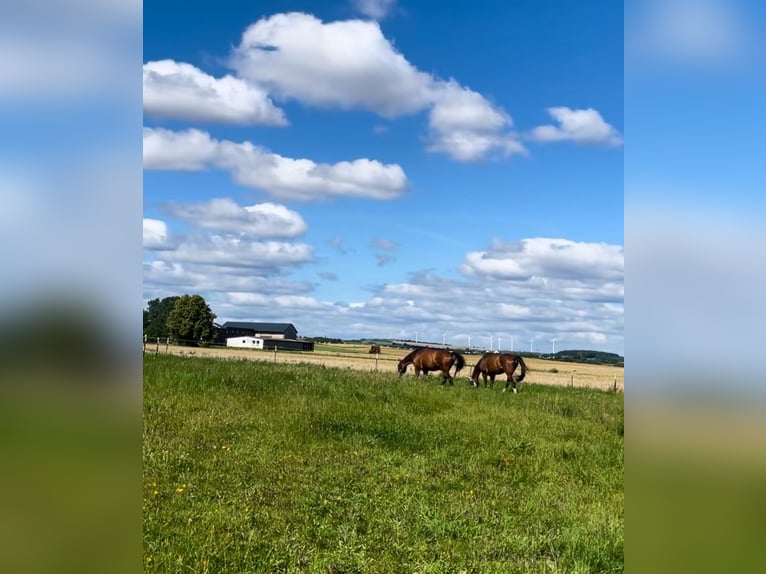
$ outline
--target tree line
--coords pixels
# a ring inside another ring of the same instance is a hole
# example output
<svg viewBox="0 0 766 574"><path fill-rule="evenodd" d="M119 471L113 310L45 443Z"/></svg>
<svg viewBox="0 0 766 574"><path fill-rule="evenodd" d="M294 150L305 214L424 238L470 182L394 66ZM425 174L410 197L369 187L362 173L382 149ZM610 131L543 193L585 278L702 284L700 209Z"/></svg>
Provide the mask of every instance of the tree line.
<svg viewBox="0 0 766 574"><path fill-rule="evenodd" d="M143 312L143 333L146 340L153 341L157 339L164 340L168 339L181 344L193 343L198 344L206 344L212 341L215 336L214 321L216 317L205 300L201 295L190 295L186 294L181 296L172 296L161 299L157 298L148 301L147 307Z"/></svg>

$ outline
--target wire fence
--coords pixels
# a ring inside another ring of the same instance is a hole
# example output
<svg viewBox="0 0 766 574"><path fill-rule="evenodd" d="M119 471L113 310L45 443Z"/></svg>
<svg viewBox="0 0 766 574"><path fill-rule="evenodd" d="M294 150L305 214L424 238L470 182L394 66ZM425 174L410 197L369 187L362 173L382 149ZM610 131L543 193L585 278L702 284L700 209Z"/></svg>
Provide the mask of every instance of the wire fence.
<svg viewBox="0 0 766 574"><path fill-rule="evenodd" d="M397 372L397 363L402 358L401 349L383 347L381 353L368 353L369 346L361 345L336 349L324 344L314 351L270 348L266 349L238 347L231 347L217 343L205 343L201 346L197 340L175 340L168 337L144 339L144 354L170 354L189 357L211 357L293 364L300 363L318 364L324 367L345 368L375 372ZM624 392L624 368L605 365L586 365L579 363L568 363L526 358L527 374L522 384L542 384L578 388L597 388L612 392ZM455 376L456 382L462 380L467 382L476 363L481 358L481 354L465 354L466 363L463 369ZM495 378L498 385L505 386L505 374ZM441 376L441 373L433 373L429 376ZM481 387L483 382L479 376Z"/></svg>

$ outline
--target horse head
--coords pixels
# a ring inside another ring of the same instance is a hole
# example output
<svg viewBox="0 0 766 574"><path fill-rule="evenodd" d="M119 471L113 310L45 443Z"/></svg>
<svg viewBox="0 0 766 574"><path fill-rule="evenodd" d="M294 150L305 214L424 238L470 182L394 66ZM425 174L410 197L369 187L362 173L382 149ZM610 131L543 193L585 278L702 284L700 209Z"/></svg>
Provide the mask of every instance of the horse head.
<svg viewBox="0 0 766 574"><path fill-rule="evenodd" d="M398 363L397 368L399 375L401 376L405 374L407 369L407 365L405 364L403 360Z"/></svg>

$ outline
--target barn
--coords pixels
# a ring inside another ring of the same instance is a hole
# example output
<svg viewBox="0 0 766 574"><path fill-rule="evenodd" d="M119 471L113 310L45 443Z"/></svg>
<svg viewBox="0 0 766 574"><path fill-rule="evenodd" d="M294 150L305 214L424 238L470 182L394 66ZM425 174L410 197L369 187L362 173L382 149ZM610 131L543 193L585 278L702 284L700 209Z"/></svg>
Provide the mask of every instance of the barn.
<svg viewBox="0 0 766 574"><path fill-rule="evenodd" d="M275 349L306 351L314 351L314 342L306 341L298 338L298 331L292 323L245 322L228 321L220 325L215 325L215 342L222 345L263 349ZM228 343L231 339L233 344Z"/></svg>
<svg viewBox="0 0 766 574"><path fill-rule="evenodd" d="M246 336L259 338L280 339L297 339L298 332L292 323L241 322L235 322L229 321L224 323L216 328L216 334L220 334L220 339L224 340L231 337Z"/></svg>

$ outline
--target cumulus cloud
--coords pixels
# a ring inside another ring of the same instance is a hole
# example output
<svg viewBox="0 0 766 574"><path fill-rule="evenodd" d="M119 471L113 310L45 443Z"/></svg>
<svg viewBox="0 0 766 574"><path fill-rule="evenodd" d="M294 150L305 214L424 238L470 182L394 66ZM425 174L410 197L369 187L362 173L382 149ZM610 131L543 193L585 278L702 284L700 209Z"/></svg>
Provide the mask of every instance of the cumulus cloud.
<svg viewBox="0 0 766 574"><path fill-rule="evenodd" d="M146 113L155 116L204 122L219 122L233 124L256 124L281 126L287 123L284 113L274 105L265 90L251 82L228 75L218 79L189 64L167 59L158 61L151 61L143 65L143 106Z"/></svg>
<svg viewBox="0 0 766 574"><path fill-rule="evenodd" d="M319 164L307 159L295 159L281 156L247 142L240 143L214 140L208 133L194 129L177 132L156 128L144 128L144 165L145 169L185 170L221 169L229 172L237 183L262 190L279 198L304 201L346 196L385 200L397 198L404 193L407 185L407 178L402 168L396 164L383 164L377 161L364 158L332 164Z"/></svg>
<svg viewBox="0 0 766 574"><path fill-rule="evenodd" d="M371 286L372 294L366 301L331 302L321 300L309 294L275 294L265 285L256 289L226 293L214 308L218 315L229 319L257 316L264 320L282 320L300 310L300 330L308 336L321 334L346 337L379 337L391 334L414 339L416 331L420 341L440 342L444 336L449 344L465 345L471 336L473 346L488 348L490 332L496 347L501 344L503 349L528 349L530 339L534 340L535 351L543 341L557 340L556 349L591 348L623 352L623 309L621 301L597 306L581 298L567 296L559 292L558 281L554 281L543 289L528 282L487 282L485 278L471 277L461 280L443 278L432 274L417 274L407 283ZM339 328L338 317L344 318Z"/></svg>
<svg viewBox="0 0 766 574"><path fill-rule="evenodd" d="M461 270L468 275L478 274L498 279L529 279L533 277L554 278L602 278L609 279L622 278L624 270L624 255L622 246L603 243L574 242L566 239L544 238L534 238L510 243L494 242L489 250L467 253Z"/></svg>
<svg viewBox="0 0 766 574"><path fill-rule="evenodd" d="M154 170L198 171L211 168L220 152L220 143L212 139L207 132L191 129L179 132L164 129L144 127L143 132L143 165L146 170Z"/></svg>
<svg viewBox="0 0 766 574"><path fill-rule="evenodd" d="M559 126L545 125L536 127L530 133L530 138L540 143L563 141L571 141L578 144L603 145L614 147L622 145L623 139L619 132L612 126L605 121L597 110L591 108L574 110L567 107L551 107L546 111L558 122Z"/></svg>
<svg viewBox="0 0 766 574"><path fill-rule="evenodd" d="M266 306L294 309L316 309L330 306L331 304L322 302L310 296L300 295L282 295L272 296L262 293L240 292L242 293L235 292L226 294L227 300L231 303L237 305L268 305Z"/></svg>
<svg viewBox="0 0 766 574"><path fill-rule="evenodd" d="M242 267L217 267L212 273L209 265L190 262L177 262L161 260L144 261L143 270L144 289L151 295L147 299L174 293L195 292L208 294L222 292L252 292L276 294L303 294L311 292L315 287L312 283L279 278L265 270Z"/></svg>
<svg viewBox="0 0 766 574"><path fill-rule="evenodd" d="M145 218L143 220L143 247L150 250L160 250L172 248L170 237L166 223L161 220Z"/></svg>
<svg viewBox="0 0 766 574"><path fill-rule="evenodd" d="M219 267L229 267L272 272L276 273L283 267L314 261L313 248L308 244L271 241L255 241L232 236L211 235L196 235L185 238L174 251L163 254L163 260L170 262L178 262Z"/></svg>
<svg viewBox="0 0 766 574"><path fill-rule="evenodd" d="M165 209L172 215L200 227L224 232L249 234L260 237L295 237L306 232L307 226L300 214L282 205L271 203L264 203L247 206L240 206L230 198L215 198L207 202L194 204L190 203L168 204Z"/></svg>
<svg viewBox="0 0 766 574"><path fill-rule="evenodd" d="M353 3L356 10L365 16L375 20L381 20L387 17L394 9L396 5L396 0L353 0Z"/></svg>
<svg viewBox="0 0 766 574"><path fill-rule="evenodd" d="M453 81L435 84L435 99L429 115L430 143L429 150L447 152L454 160L469 161L482 158L492 151L497 149L502 155L525 154L526 150L514 133L507 130L512 126L511 117L503 110L493 105L478 93L459 85Z"/></svg>
<svg viewBox="0 0 766 574"><path fill-rule="evenodd" d="M477 160L495 152L505 155L526 152L517 136L509 130L512 123L510 116L478 93L458 84L455 80L444 81L419 70L392 46L375 21L350 20L325 23L310 14L290 13L263 18L247 28L238 47L234 50L230 63L241 76L266 87L278 96L321 107L367 110L388 118L429 110L429 151L446 153L455 160L470 161Z"/></svg>
<svg viewBox="0 0 766 574"><path fill-rule="evenodd" d="M350 20L325 23L312 15L301 13L283 13L260 19L245 30L240 45L235 48L230 63L240 76L260 83L279 96L294 99L317 106L364 109L389 117L416 112L428 104L432 79L430 75L419 71L394 49L374 21Z"/></svg>

